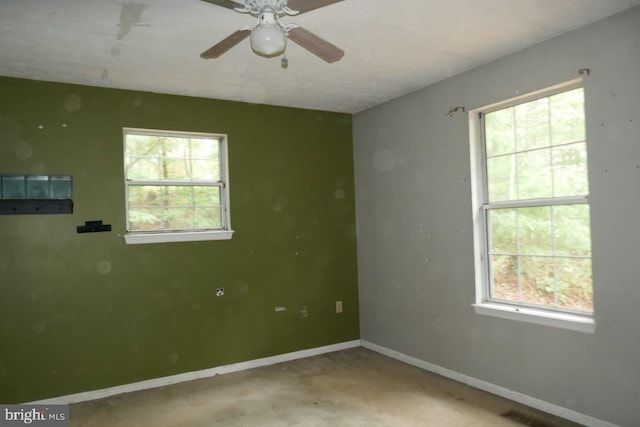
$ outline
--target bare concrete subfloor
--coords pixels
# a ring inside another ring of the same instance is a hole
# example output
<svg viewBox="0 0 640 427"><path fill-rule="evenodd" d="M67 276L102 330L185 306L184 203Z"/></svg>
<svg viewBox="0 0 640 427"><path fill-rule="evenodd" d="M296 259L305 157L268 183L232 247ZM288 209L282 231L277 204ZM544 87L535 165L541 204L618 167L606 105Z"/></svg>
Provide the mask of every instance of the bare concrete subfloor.
<svg viewBox="0 0 640 427"><path fill-rule="evenodd" d="M458 427L487 426L496 427L525 425L500 416L506 411L513 410L529 415L541 422L540 426L567 427L576 425L487 393L424 371L362 348L347 350L255 369L198 380L71 405L70 412L71 426L119 427L136 426L172 427L177 426L376 426L431 426Z"/></svg>

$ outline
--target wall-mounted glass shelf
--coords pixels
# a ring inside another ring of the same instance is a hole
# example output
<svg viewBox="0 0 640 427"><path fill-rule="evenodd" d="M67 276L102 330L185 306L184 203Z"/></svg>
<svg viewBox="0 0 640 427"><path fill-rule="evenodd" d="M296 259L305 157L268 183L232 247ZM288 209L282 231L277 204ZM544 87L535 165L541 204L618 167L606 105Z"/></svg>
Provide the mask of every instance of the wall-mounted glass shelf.
<svg viewBox="0 0 640 427"><path fill-rule="evenodd" d="M0 215L25 214L60 214L73 212L73 181L71 176L49 175L0 175Z"/></svg>

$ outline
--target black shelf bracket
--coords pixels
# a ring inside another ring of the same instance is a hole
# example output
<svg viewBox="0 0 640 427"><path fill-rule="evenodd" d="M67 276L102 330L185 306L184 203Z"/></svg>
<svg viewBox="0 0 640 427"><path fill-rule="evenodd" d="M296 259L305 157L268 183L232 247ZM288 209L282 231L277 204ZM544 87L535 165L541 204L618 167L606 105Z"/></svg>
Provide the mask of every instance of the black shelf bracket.
<svg viewBox="0 0 640 427"><path fill-rule="evenodd" d="M77 226L77 233L85 233L104 232L111 231L111 224L103 224L103 220L98 220L96 221L86 221L84 226Z"/></svg>

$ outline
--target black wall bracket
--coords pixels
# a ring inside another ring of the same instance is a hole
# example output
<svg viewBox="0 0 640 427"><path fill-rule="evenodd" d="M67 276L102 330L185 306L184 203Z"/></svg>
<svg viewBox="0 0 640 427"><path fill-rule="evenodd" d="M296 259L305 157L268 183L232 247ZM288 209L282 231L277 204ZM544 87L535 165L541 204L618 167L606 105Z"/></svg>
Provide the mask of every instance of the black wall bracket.
<svg viewBox="0 0 640 427"><path fill-rule="evenodd" d="M103 220L98 220L96 221L85 221L85 226L77 226L77 233L85 233L102 232L111 231L111 224L103 224Z"/></svg>

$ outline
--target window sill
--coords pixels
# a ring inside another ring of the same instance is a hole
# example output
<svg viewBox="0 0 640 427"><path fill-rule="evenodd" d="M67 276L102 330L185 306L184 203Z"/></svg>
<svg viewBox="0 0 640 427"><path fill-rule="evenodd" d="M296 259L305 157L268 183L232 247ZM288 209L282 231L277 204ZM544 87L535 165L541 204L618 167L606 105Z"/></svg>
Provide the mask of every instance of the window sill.
<svg viewBox="0 0 640 427"><path fill-rule="evenodd" d="M553 312L526 307L519 307L493 303L471 304L477 314L485 315L507 319L572 330L587 333L594 333L596 328L595 320L591 317L568 313Z"/></svg>
<svg viewBox="0 0 640 427"><path fill-rule="evenodd" d="M209 231L168 232L162 233L135 233L131 232L124 235L125 240L127 244L145 244L156 243L179 242L201 241L222 240L229 240L233 237L234 230L211 230Z"/></svg>

